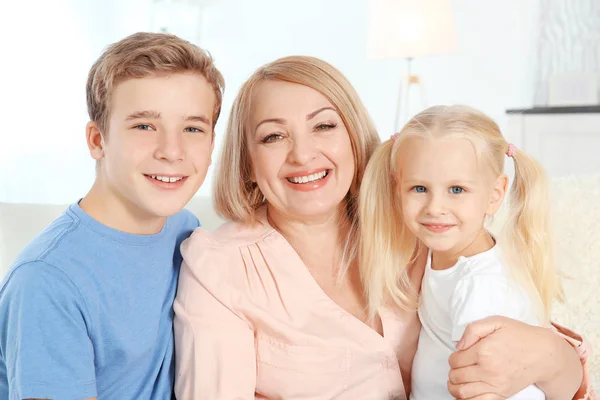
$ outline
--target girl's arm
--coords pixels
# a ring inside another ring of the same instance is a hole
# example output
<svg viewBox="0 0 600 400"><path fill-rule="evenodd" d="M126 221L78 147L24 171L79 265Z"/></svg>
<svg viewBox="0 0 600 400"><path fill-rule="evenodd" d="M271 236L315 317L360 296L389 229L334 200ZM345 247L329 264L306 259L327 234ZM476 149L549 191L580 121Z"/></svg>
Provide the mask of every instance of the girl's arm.
<svg viewBox="0 0 600 400"><path fill-rule="evenodd" d="M478 398L485 393L494 394L503 398L511 396L531 384L535 384L545 392L548 399L596 399L593 390L584 378L585 359L589 354L583 353L581 359L573 345L578 345L576 336L571 343L565 340L550 329L531 326L509 318L494 316L469 324L457 346L458 351L452 354L449 361L451 368L448 387L451 393L458 398Z"/></svg>

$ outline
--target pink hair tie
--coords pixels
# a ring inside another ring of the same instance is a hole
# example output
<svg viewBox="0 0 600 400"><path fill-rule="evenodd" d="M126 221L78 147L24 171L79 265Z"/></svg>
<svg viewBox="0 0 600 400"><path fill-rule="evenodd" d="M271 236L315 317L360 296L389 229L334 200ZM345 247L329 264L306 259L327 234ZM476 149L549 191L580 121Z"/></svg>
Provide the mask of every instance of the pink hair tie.
<svg viewBox="0 0 600 400"><path fill-rule="evenodd" d="M395 141L397 138L399 134L397 133L393 133L395 134L391 135L390 139L391 141Z"/></svg>
<svg viewBox="0 0 600 400"><path fill-rule="evenodd" d="M506 155L510 157L514 157L513 156L516 152L517 151L517 147L513 144L508 143L508 148L506 152Z"/></svg>

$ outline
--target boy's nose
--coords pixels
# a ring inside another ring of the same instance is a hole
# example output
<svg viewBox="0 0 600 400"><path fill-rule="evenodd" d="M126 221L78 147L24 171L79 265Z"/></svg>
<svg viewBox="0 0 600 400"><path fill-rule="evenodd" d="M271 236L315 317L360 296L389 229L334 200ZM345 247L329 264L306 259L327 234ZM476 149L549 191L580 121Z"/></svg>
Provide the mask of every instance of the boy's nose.
<svg viewBox="0 0 600 400"><path fill-rule="evenodd" d="M182 140L182 135L177 133L163 133L158 140L156 151L156 158L167 161L172 162L176 162L182 160L184 155L184 148Z"/></svg>

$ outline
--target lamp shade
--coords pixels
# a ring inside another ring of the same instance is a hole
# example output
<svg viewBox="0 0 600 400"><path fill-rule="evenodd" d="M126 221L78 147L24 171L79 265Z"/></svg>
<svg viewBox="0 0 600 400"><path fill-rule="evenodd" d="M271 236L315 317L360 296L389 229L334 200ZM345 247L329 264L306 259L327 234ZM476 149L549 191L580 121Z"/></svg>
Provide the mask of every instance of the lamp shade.
<svg viewBox="0 0 600 400"><path fill-rule="evenodd" d="M401 58L413 58L452 52L458 48L456 28L449 0L370 0L368 19L367 56L372 59Z"/></svg>

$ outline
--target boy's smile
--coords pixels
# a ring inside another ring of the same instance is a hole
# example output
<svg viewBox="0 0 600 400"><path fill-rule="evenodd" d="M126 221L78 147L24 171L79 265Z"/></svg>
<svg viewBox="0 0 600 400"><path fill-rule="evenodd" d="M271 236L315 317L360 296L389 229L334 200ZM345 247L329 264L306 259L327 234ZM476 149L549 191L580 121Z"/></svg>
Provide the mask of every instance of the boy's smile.
<svg viewBox="0 0 600 400"><path fill-rule="evenodd" d="M150 182L156 186L161 189L176 189L182 186L188 176L179 175L157 174L143 174Z"/></svg>

